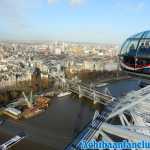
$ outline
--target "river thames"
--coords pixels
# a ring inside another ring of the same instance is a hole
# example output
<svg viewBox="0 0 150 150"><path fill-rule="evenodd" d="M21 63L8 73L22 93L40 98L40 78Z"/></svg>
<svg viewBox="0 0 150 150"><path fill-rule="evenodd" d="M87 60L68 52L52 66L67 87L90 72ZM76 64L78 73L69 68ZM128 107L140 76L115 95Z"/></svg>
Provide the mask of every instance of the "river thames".
<svg viewBox="0 0 150 150"><path fill-rule="evenodd" d="M24 131L27 135L27 136L24 140L17 144L12 148L10 149L15 150L63 150L64 148L71 140L93 117L95 110L95 108L90 104L85 101L87 100L79 100L77 96L70 95L70 96L63 97L59 98L55 97L52 101L49 107L45 112L40 115L30 119L22 121L18 121L18 122L11 120L6 120L6 122L0 128L0 132L1 134L0 139L1 143L5 141L9 138L15 135L20 132ZM111 91L112 96L118 97L118 98L133 90L139 89L138 84L138 80L133 79L129 79L127 80L115 81L105 86L109 89L110 93ZM104 90L104 86L103 88L99 88L96 90L102 91Z"/></svg>

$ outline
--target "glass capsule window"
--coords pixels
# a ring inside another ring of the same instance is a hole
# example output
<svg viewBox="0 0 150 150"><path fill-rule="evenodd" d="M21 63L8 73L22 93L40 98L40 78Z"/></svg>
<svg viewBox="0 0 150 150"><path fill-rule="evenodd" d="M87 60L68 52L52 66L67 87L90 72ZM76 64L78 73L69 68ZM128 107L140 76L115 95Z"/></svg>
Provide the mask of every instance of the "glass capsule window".
<svg viewBox="0 0 150 150"><path fill-rule="evenodd" d="M128 39L127 42L126 40L122 47L121 52L120 54L123 55L125 55L127 50L127 48L130 42Z"/></svg>
<svg viewBox="0 0 150 150"><path fill-rule="evenodd" d="M141 39L141 42L140 40L139 45L137 51L137 57L139 57L144 58L142 57L146 58L150 58L150 39Z"/></svg>
<svg viewBox="0 0 150 150"><path fill-rule="evenodd" d="M125 55L137 57L146 57L150 58L150 31L144 31L146 32L142 32L132 36L126 40L126 41L123 45L121 50L120 55Z"/></svg>
<svg viewBox="0 0 150 150"><path fill-rule="evenodd" d="M131 72L141 73L150 75L150 31L146 31L134 35L127 39L123 45L120 52L120 62L121 66L123 69L128 71Z"/></svg>
<svg viewBox="0 0 150 150"><path fill-rule="evenodd" d="M127 40L123 46L121 51L121 55L135 56L136 56L136 52L138 43L138 40Z"/></svg>

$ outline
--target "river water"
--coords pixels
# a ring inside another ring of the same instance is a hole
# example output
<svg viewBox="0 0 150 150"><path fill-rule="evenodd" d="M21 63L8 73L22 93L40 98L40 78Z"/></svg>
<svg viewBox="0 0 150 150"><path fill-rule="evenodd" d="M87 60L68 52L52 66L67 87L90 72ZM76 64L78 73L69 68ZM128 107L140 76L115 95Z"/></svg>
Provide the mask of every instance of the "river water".
<svg viewBox="0 0 150 150"><path fill-rule="evenodd" d="M15 145L12 149L15 150L63 150L66 144L68 144L71 140L93 117L95 111L94 107L90 107L92 106L84 100L79 100L77 97L73 96L65 96L67 97L58 98L54 98L51 103L48 109L42 114L33 118L26 120L17 122L12 120L6 120L6 121L3 126L0 127L0 131L1 135L0 139L1 143L13 136L22 131L24 131L27 135L26 139ZM111 83L106 86L109 90L113 96L118 97L118 98L127 93L133 90L138 89L138 80L130 79L126 80L118 81ZM99 88L96 90L103 91L104 91L104 88Z"/></svg>

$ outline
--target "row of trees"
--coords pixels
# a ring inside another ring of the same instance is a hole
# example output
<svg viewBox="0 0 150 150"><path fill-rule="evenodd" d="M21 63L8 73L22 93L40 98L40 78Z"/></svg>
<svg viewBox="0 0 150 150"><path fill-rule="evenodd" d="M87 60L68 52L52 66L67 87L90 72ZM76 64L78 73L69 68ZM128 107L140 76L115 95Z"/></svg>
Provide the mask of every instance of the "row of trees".
<svg viewBox="0 0 150 150"><path fill-rule="evenodd" d="M95 71L85 70L81 70L83 71L79 71L77 72L71 73L68 71L65 72L66 77L69 78L74 78L76 75L80 80L84 81L93 80L101 79L101 80L109 78L113 78L117 77L122 76L125 74L120 71L115 70L113 71L106 71L108 70L100 71Z"/></svg>

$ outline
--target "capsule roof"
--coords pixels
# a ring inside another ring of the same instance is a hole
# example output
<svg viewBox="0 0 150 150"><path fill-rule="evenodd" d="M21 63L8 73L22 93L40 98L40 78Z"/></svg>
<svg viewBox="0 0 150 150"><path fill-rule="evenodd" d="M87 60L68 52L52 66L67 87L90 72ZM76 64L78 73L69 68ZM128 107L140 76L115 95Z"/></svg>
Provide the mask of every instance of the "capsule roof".
<svg viewBox="0 0 150 150"><path fill-rule="evenodd" d="M128 38L131 39L150 39L150 30L142 32L141 32L131 36L131 37Z"/></svg>

